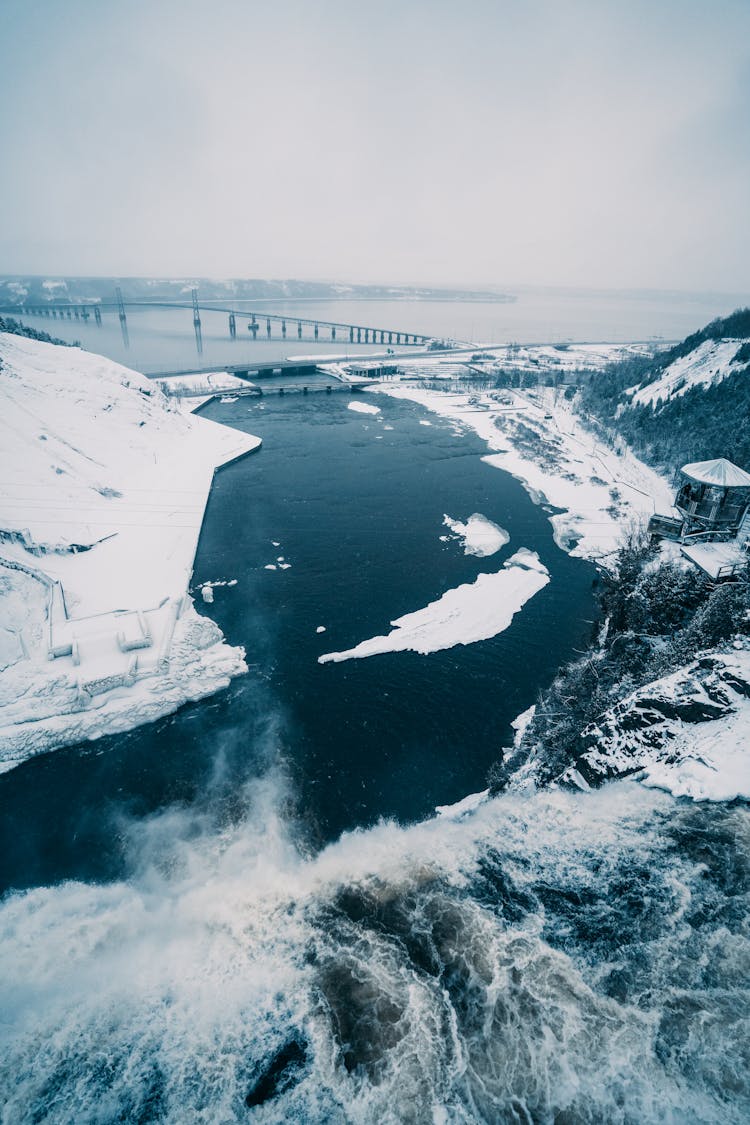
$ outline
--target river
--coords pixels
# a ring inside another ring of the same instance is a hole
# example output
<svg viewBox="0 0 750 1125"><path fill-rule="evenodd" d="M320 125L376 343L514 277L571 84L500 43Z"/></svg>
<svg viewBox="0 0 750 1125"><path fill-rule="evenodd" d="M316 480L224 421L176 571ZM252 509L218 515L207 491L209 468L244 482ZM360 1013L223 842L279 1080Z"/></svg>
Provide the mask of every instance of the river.
<svg viewBox="0 0 750 1125"><path fill-rule="evenodd" d="M411 822L486 786L487 770L512 739L511 722L593 632L596 570L555 546L547 512L532 502L519 482L482 461L487 447L479 438L404 401L378 395L379 415L350 411L349 394L315 394L212 403L203 414L261 436L262 450L217 474L194 564L195 590L207 581L233 581L237 585L215 587L213 605L197 604L216 619L230 643L245 645L251 672L218 697L131 733L30 761L0 779L4 811L0 855L0 885L21 885L70 877L113 877L121 872L121 840L111 825L126 817L150 814L175 800L201 803L228 800L243 782L273 764L289 775L295 818L314 847L385 816ZM393 619L427 605L447 591L498 569L519 547L536 551L551 573L549 585L530 600L504 633L485 641L424 655L405 652L321 665L317 656L387 632ZM464 520L477 511L509 532L507 547L487 559L466 555L459 541L444 542L444 516Z"/></svg>
<svg viewBox="0 0 750 1125"><path fill-rule="evenodd" d="M194 583L225 581L207 607L231 642L246 646L251 671L223 693L130 734L44 755L0 777L2 905L0 1069L4 1122L429 1122L652 1123L745 1122L750 1115L748 1008L750 848L745 807L697 806L624 782L589 795L553 792L495 797L468 818L433 817L433 810L484 787L488 768L511 734L510 722L592 634L596 571L555 546L547 516L513 478L485 464L480 439L404 401L375 395L380 415L355 414L343 394L212 403L207 415L262 436L263 449L217 475L198 550ZM427 655L400 652L324 665L317 658L388 630L390 621L501 565L520 546L537 551L551 578L496 638ZM508 546L487 559L466 555L457 539L442 540L444 515L463 520L478 511L508 531Z"/></svg>

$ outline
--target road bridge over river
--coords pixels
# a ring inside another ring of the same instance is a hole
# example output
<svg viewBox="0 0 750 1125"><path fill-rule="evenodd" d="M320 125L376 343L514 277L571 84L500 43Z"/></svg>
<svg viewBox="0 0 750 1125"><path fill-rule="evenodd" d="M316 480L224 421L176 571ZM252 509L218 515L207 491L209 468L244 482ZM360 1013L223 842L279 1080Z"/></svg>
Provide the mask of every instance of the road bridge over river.
<svg viewBox="0 0 750 1125"><path fill-rule="evenodd" d="M2 306L0 312L15 316L89 321L93 317L97 326L102 324L102 312L116 313L119 319L125 346L129 347L128 310L183 310L191 312L198 353L203 354L201 313L221 313L226 315L229 339L236 339L238 323L246 322L249 340L276 338L315 342L326 340L362 344L376 343L403 346L422 346L429 343L432 337L400 329L375 327L283 313L241 309L234 306L200 303L196 289L192 289L192 302L152 301L125 300L117 287L114 302L67 302L53 301L43 304L26 304Z"/></svg>

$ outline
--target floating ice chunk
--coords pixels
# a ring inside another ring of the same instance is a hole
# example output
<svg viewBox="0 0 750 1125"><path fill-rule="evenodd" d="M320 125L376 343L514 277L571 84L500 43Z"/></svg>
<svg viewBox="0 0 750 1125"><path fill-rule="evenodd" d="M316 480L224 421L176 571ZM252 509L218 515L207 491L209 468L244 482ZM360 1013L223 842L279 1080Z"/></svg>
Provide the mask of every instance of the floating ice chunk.
<svg viewBox="0 0 750 1125"><path fill-rule="evenodd" d="M393 426L389 424L385 424L382 429L389 431L393 431L394 427Z"/></svg>
<svg viewBox="0 0 750 1125"><path fill-rule="evenodd" d="M279 548L281 544L277 541L271 541L273 547Z"/></svg>
<svg viewBox="0 0 750 1125"><path fill-rule="evenodd" d="M213 587L209 584L205 584L201 589L202 598L205 603L213 603L214 599Z"/></svg>
<svg viewBox="0 0 750 1125"><path fill-rule="evenodd" d="M348 403L348 409L352 411L364 414L375 415L380 414L380 408L371 403L356 401L352 401Z"/></svg>
<svg viewBox="0 0 750 1125"><path fill-rule="evenodd" d="M432 425L431 421L427 420L420 420L419 423L422 426L428 427L432 426Z"/></svg>
<svg viewBox="0 0 750 1125"><path fill-rule="evenodd" d="M276 570L277 568L276 564L266 564L264 568L264 569L269 570Z"/></svg>
<svg viewBox="0 0 750 1125"><path fill-rule="evenodd" d="M389 634L369 639L349 650L324 654L317 659L321 663L336 662L390 652L409 650L426 654L491 638L507 629L522 606L550 581L549 573L535 553L526 549L521 549L507 561L499 572L479 575L475 581L447 591L441 598L425 607L391 622L393 629Z"/></svg>
<svg viewBox="0 0 750 1125"><path fill-rule="evenodd" d="M285 562L281 562L279 565L279 569L283 570L291 568L291 564Z"/></svg>
<svg viewBox="0 0 750 1125"><path fill-rule="evenodd" d="M510 539L508 532L479 513L473 513L464 524L457 520L452 520L448 515L444 516L443 523L450 528L453 533L464 540L464 554L486 557L495 553L508 543ZM449 537L441 536L441 541Z"/></svg>
<svg viewBox="0 0 750 1125"><path fill-rule="evenodd" d="M316 633L320 634L325 632L326 631L326 627L322 625L319 625L316 629Z"/></svg>

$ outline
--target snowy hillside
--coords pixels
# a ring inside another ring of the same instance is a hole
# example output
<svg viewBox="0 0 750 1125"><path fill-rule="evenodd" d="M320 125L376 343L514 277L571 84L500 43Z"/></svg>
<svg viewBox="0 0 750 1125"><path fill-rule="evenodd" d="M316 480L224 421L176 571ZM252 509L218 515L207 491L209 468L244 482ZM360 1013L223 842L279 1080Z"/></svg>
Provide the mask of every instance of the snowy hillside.
<svg viewBox="0 0 750 1125"><path fill-rule="evenodd" d="M632 388L627 392L631 397L631 405L651 406L656 407L676 397L680 397L693 387L708 386L722 381L739 370L748 362L737 356L747 341L740 339L728 339L714 340L710 339L702 342L687 355L677 358L664 369L655 380L637 388Z"/></svg>
<svg viewBox="0 0 750 1125"><path fill-rule="evenodd" d="M6 768L34 752L139 724L220 687L245 668L242 650L228 648L213 623L197 615L186 594L203 513L215 468L259 446L258 439L179 412L148 379L100 356L0 333L0 390L4 435L0 457L3 486L0 505L0 768Z"/></svg>
<svg viewBox="0 0 750 1125"><path fill-rule="evenodd" d="M561 781L583 788L595 787L604 781L634 774L644 783L695 799L730 800L739 796L750 800L750 649L706 652L691 664L630 694L582 733L591 746L561 777Z"/></svg>

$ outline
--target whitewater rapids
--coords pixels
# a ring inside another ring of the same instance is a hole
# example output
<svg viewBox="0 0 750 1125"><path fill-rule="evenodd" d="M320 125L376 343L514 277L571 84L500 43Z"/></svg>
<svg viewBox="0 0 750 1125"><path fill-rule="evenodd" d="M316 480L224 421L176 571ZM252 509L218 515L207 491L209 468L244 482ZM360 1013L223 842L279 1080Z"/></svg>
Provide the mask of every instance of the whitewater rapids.
<svg viewBox="0 0 750 1125"><path fill-rule="evenodd" d="M275 775L248 786L243 815L221 824L208 813L171 811L131 828L129 878L105 885L73 883L11 895L0 906L2 1021L0 1025L0 1089L3 1125L35 1121L76 1122L416 1122L653 1123L744 1122L750 1116L748 875L750 854L746 808L691 805L627 782L588 795L551 792L492 799L462 820L438 818L407 828L388 823L347 835L315 856L302 855L282 814L285 786ZM246 1098L290 1039L300 1044L298 1064L264 1105L248 1109Z"/></svg>

